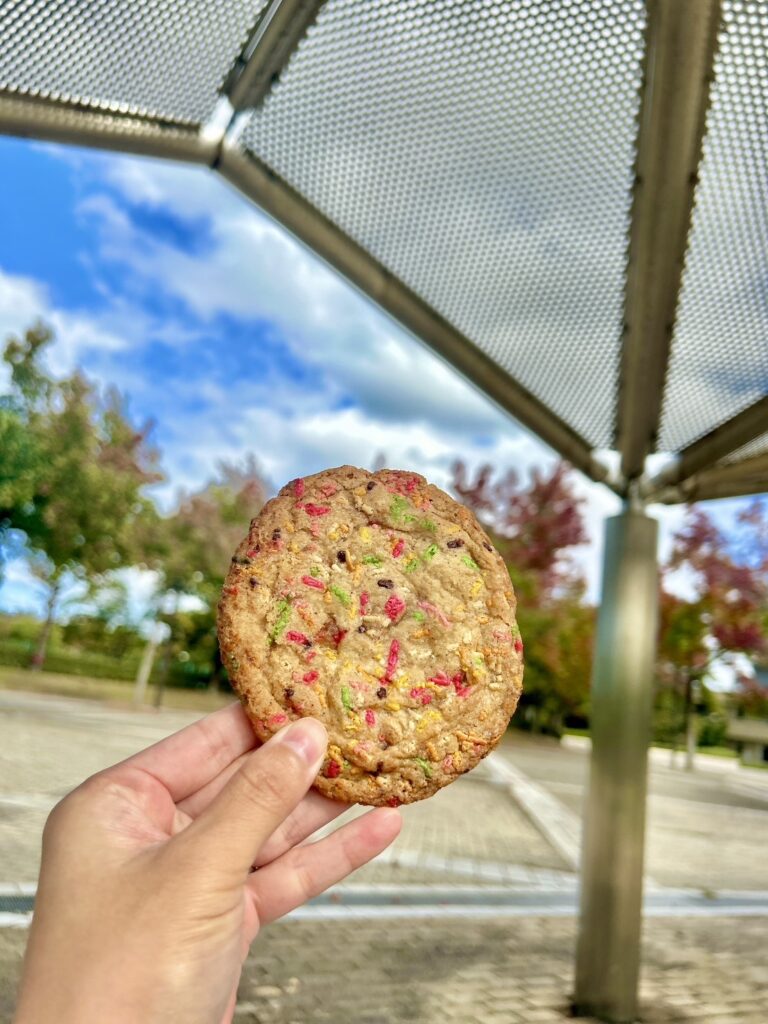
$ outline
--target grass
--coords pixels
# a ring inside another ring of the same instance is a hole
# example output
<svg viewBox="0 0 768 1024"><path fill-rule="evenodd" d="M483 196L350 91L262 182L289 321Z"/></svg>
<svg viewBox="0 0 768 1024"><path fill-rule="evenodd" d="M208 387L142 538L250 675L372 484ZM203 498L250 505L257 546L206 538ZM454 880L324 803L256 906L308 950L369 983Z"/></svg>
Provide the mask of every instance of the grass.
<svg viewBox="0 0 768 1024"><path fill-rule="evenodd" d="M46 672L33 672L24 669L0 667L0 689L96 700L119 706L132 706L132 682ZM232 695L211 691L166 687L163 697L163 707L171 709L207 712L213 711L229 703L234 699ZM147 690L147 706L151 706L154 699L154 688Z"/></svg>

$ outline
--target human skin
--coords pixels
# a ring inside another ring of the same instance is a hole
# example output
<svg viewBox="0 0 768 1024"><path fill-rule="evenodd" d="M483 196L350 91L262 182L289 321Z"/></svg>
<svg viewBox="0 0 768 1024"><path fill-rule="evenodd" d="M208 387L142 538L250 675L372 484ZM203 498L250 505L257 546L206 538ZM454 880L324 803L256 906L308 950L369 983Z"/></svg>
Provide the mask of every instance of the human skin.
<svg viewBox="0 0 768 1024"><path fill-rule="evenodd" d="M313 897L382 851L398 834L401 823L397 809L378 809L353 820L319 842L302 845L304 839L348 808L309 790L325 754L327 738L323 725L312 718L293 722L257 750L253 731L239 705L231 705L86 781L54 808L44 829L41 873L17 1005L16 1024L138 1024L218 1024L232 1020L242 963L260 928Z"/></svg>

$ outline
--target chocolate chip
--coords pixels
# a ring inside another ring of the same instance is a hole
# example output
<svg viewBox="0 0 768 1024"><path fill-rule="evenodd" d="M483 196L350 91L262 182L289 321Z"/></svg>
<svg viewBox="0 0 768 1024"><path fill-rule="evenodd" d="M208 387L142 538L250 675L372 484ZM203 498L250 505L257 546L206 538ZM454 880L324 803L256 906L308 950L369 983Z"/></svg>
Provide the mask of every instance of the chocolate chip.
<svg viewBox="0 0 768 1024"><path fill-rule="evenodd" d="M362 624L358 626L357 631L359 633L366 633L368 628L364 625L366 624Z"/></svg>
<svg viewBox="0 0 768 1024"><path fill-rule="evenodd" d="M376 692L376 696L381 699L386 698L387 694L386 688L380 687Z"/></svg>
<svg viewBox="0 0 768 1024"><path fill-rule="evenodd" d="M311 648L313 645L312 639L306 638L303 642L303 646L307 648Z"/></svg>
<svg viewBox="0 0 768 1024"><path fill-rule="evenodd" d="M387 589L394 589L394 584L391 579L381 579L377 581L377 586Z"/></svg>
<svg viewBox="0 0 768 1024"><path fill-rule="evenodd" d="M245 565L251 565L251 560L246 557L234 556L232 560L234 564Z"/></svg>
<svg viewBox="0 0 768 1024"><path fill-rule="evenodd" d="M288 701L289 700L293 697L295 692L293 688L287 688L284 692L285 697Z"/></svg>
<svg viewBox="0 0 768 1024"><path fill-rule="evenodd" d="M259 585L259 580L255 577L249 577L249 584L252 589L256 589Z"/></svg>
<svg viewBox="0 0 768 1024"><path fill-rule="evenodd" d="M447 542L447 548L458 548L463 546L463 540L459 539L454 539Z"/></svg>
<svg viewBox="0 0 768 1024"><path fill-rule="evenodd" d="M347 559L346 551L341 550L337 552L337 559L341 564L346 563Z"/></svg>
<svg viewBox="0 0 768 1024"><path fill-rule="evenodd" d="M488 551L492 551L493 549L492 547L489 543L485 542L483 544L484 548Z"/></svg>
<svg viewBox="0 0 768 1024"><path fill-rule="evenodd" d="M380 760L377 764L374 774L378 775L383 772L384 768L384 762Z"/></svg>
<svg viewBox="0 0 768 1024"><path fill-rule="evenodd" d="M278 541L281 537L281 530L282 529L278 528L273 531L272 536L272 540L274 541Z"/></svg>
<svg viewBox="0 0 768 1024"><path fill-rule="evenodd" d="M376 485L376 481L369 481L366 487L367 491L371 491Z"/></svg>

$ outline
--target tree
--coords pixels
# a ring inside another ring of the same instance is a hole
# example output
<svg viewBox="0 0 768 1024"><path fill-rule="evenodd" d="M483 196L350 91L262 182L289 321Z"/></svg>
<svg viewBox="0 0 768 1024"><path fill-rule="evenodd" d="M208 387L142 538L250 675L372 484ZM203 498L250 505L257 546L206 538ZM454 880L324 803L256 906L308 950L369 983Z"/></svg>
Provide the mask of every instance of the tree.
<svg viewBox="0 0 768 1024"><path fill-rule="evenodd" d="M23 534L34 572L48 588L46 615L32 667L42 668L62 582L67 573L87 581L100 577L133 560L137 522L153 516L154 506L142 492L147 485L162 479L157 467L157 453L148 442L149 426L138 429L131 424L121 395L113 388L103 395L80 372L56 381L41 368L41 355L54 338L51 330L39 324L19 338L9 338L3 357L11 369L11 391L9 406L26 434L26 447L16 445L14 457L21 468L21 483L7 497L3 510L4 530Z"/></svg>
<svg viewBox="0 0 768 1024"><path fill-rule="evenodd" d="M686 766L692 769L696 740L695 707L703 702L706 682L715 664L732 662L736 653L758 656L768 651L768 558L765 545L766 529L765 502L756 501L738 516L739 528L730 540L705 511L695 505L688 509L684 523L674 537L670 558L662 570L658 672L659 683L678 695L681 711L679 720L686 737ZM681 570L685 571L692 593L685 598L675 594L670 585L670 577Z"/></svg>
<svg viewBox="0 0 768 1024"><path fill-rule="evenodd" d="M570 560L570 550L587 542L580 498L576 495L568 466L560 462L548 473L533 471L529 484L523 485L514 470L501 475L490 465L482 466L470 481L463 464L456 462L452 487L464 503L474 510L484 524L507 565L518 599L518 620L526 646L525 686L517 722L534 730L560 734L566 718L585 719L587 712L594 626L594 609L585 604L585 582Z"/></svg>

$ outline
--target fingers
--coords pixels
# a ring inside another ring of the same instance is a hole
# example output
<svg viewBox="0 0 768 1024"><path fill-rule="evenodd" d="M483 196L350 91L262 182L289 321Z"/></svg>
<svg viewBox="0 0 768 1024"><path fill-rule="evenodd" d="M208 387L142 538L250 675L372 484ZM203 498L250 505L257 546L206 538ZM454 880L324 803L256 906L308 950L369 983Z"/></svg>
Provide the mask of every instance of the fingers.
<svg viewBox="0 0 768 1024"><path fill-rule="evenodd" d="M257 902L260 923L266 924L284 915L339 881L377 855L397 837L402 824L400 813L396 809L380 808L352 821L326 838L315 843L294 848L250 877L246 885Z"/></svg>
<svg viewBox="0 0 768 1024"><path fill-rule="evenodd" d="M268 863L302 841L346 811L350 805L330 800L311 790L296 808L269 838L259 852L254 865L259 866ZM184 816L185 825L201 814L221 791L229 780L240 768L250 755L244 753L201 789L178 804L177 813Z"/></svg>
<svg viewBox="0 0 768 1024"><path fill-rule="evenodd" d="M247 874L265 842L294 810L307 792L320 766L327 744L327 735L322 724L310 717L295 722L285 728L257 751L249 755L207 807L173 842L194 848L194 856L206 861L210 857L221 871L229 877Z"/></svg>
<svg viewBox="0 0 768 1024"><path fill-rule="evenodd" d="M152 775L167 788L173 800L177 803L203 787L239 756L253 748L258 743L240 703L235 703L206 717L126 760L120 767L138 768Z"/></svg>

